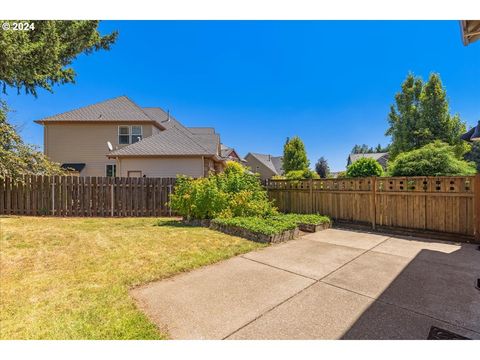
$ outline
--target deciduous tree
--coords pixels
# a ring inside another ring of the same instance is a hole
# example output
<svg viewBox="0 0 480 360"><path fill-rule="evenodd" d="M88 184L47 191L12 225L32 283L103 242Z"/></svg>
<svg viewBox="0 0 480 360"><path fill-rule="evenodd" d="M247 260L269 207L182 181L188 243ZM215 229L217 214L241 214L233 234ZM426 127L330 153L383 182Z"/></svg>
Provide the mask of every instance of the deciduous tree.
<svg viewBox="0 0 480 360"><path fill-rule="evenodd" d="M291 139L287 138L286 142L284 146L283 163L283 169L285 173L287 173L293 170L304 170L309 168L309 163L303 141L297 136L295 136Z"/></svg>

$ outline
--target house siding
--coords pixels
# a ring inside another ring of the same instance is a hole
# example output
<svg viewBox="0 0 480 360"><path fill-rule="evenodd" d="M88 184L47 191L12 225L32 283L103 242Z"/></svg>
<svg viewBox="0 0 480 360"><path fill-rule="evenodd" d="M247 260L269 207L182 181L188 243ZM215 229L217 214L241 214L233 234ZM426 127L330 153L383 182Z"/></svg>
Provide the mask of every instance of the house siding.
<svg viewBox="0 0 480 360"><path fill-rule="evenodd" d="M119 124L49 124L44 126L44 152L52 161L60 163L85 163L86 165L80 175L83 176L106 176L106 164L115 164L115 160L107 158L108 149L107 146L107 141L111 142L114 148L120 148L126 145L118 144L118 128ZM154 125L148 124L141 124L143 128L143 137L145 138L152 135ZM121 125L137 125L136 124L123 124Z"/></svg>
<svg viewBox="0 0 480 360"><path fill-rule="evenodd" d="M253 156L252 155L248 155L245 159L246 161L246 165L250 168L252 172L257 173L259 173L262 180L269 179L276 174Z"/></svg>
<svg viewBox="0 0 480 360"><path fill-rule="evenodd" d="M140 171L147 177L177 177L177 175L184 175L194 177L201 177L205 174L203 172L204 166L202 157L173 157L169 158L119 158L117 166L118 176L127 177L128 175L128 171Z"/></svg>

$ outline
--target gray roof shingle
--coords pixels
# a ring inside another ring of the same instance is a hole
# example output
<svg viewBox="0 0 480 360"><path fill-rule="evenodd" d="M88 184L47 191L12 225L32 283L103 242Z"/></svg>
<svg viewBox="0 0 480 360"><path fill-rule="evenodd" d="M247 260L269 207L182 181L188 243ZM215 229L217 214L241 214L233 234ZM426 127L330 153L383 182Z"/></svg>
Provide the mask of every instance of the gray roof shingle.
<svg viewBox="0 0 480 360"><path fill-rule="evenodd" d="M175 126L157 134L144 139L140 141L109 153L109 157L120 156L178 156L193 155L212 156L217 155L217 149L219 141L219 137L215 134L198 136L193 134L189 134L183 130Z"/></svg>
<svg viewBox="0 0 480 360"><path fill-rule="evenodd" d="M199 155L210 156L219 155L220 138L213 128L186 128L172 116L167 114L164 110L158 107L152 107L142 108L137 105L126 96L119 97L42 119L37 122L72 121L142 121L155 122L164 131L109 153L108 156L137 156L148 155L152 156Z"/></svg>
<svg viewBox="0 0 480 360"><path fill-rule="evenodd" d="M195 134L213 134L215 133L215 129L211 127L188 127L187 129L191 132Z"/></svg>
<svg viewBox="0 0 480 360"><path fill-rule="evenodd" d="M279 156L273 156L268 154L250 153L250 154L256 158L263 164L271 170L276 174L278 175L282 175L283 173L283 157Z"/></svg>
<svg viewBox="0 0 480 360"><path fill-rule="evenodd" d="M348 160L347 165L349 165L358 160L361 158L370 158L374 159L380 163L384 168L386 167L389 156L389 154L385 152L386 153L368 153L350 154Z"/></svg>
<svg viewBox="0 0 480 360"><path fill-rule="evenodd" d="M143 110L126 96L122 96L66 112L38 120L37 122L64 121L147 121L151 122L152 120Z"/></svg>
<svg viewBox="0 0 480 360"><path fill-rule="evenodd" d="M175 126L182 129L188 129L178 121L170 114L170 115L162 109L158 107L146 107L142 109L150 118L158 123L163 127L167 129L171 128Z"/></svg>

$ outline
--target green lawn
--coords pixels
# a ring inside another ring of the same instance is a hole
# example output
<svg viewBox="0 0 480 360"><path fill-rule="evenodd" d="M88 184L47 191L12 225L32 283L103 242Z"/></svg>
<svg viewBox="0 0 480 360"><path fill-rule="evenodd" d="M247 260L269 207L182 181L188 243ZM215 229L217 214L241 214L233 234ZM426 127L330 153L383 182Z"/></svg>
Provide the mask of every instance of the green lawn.
<svg viewBox="0 0 480 360"><path fill-rule="evenodd" d="M179 222L166 219L142 218L61 218L15 217L0 217L0 339L158 339L167 338L168 334L162 333L137 309L128 292L131 287L219 261L264 246L260 244L203 228L182 226Z"/></svg>

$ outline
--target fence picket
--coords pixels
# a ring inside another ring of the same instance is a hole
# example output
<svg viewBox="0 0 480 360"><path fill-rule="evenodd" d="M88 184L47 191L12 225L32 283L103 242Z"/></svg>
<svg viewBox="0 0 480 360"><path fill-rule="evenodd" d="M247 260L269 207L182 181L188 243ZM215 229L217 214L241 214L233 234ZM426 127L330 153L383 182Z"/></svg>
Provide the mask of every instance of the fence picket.
<svg viewBox="0 0 480 360"><path fill-rule="evenodd" d="M469 237L477 236L480 241L480 179L480 174L475 177L419 177L336 179L304 180L270 180L266 185L269 195L281 212L307 213L318 212L339 220L368 224L373 228L384 227L425 230L433 232L458 234ZM479 184L476 192L474 185L475 181ZM474 205L474 197L478 199Z"/></svg>

